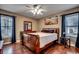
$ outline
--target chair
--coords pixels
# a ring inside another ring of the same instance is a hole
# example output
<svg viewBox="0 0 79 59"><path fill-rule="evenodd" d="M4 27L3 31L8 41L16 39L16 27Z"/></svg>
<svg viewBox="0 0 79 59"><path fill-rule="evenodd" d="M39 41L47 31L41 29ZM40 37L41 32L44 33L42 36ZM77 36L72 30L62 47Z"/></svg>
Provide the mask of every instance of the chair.
<svg viewBox="0 0 79 59"><path fill-rule="evenodd" d="M70 38L66 37L60 37L60 43L63 44L65 48L68 47L70 47Z"/></svg>

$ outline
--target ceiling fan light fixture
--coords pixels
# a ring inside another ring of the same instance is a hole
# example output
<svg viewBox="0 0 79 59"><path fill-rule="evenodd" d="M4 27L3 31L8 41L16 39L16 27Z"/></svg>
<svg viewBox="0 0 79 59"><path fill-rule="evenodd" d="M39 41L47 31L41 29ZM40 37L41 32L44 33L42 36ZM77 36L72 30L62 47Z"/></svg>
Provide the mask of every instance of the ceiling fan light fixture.
<svg viewBox="0 0 79 59"><path fill-rule="evenodd" d="M30 12L32 12L35 16L36 12L34 10L30 10Z"/></svg>
<svg viewBox="0 0 79 59"><path fill-rule="evenodd" d="M43 15L43 13L41 9L39 9L37 13L38 14Z"/></svg>
<svg viewBox="0 0 79 59"><path fill-rule="evenodd" d="M43 15L43 12L47 10L42 9L40 5L34 5L34 7L31 7L33 8L29 11L32 12L33 15Z"/></svg>

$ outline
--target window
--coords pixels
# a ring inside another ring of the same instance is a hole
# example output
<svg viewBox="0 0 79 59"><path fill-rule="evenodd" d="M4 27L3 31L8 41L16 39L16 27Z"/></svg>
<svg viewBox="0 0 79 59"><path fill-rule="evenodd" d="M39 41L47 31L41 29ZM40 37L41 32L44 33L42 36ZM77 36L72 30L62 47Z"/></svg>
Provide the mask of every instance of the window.
<svg viewBox="0 0 79 59"><path fill-rule="evenodd" d="M67 15L65 17L65 34L66 36L77 37L78 29L78 13L73 14Z"/></svg>
<svg viewBox="0 0 79 59"><path fill-rule="evenodd" d="M1 20L2 18L1 23L1 28L2 34L2 38L9 37L11 38L12 36L12 19L13 21L12 17L1 15Z"/></svg>

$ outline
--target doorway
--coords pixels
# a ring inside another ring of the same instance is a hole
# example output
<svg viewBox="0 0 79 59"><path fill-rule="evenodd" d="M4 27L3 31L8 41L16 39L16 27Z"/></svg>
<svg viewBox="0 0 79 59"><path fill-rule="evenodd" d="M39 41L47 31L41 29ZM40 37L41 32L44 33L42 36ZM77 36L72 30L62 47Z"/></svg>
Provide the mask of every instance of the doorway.
<svg viewBox="0 0 79 59"><path fill-rule="evenodd" d="M15 17L14 16L2 15L1 13L0 18L0 23L1 21L0 28L0 33L1 37L0 35L1 40L3 40L3 44L8 44L16 42L15 35Z"/></svg>

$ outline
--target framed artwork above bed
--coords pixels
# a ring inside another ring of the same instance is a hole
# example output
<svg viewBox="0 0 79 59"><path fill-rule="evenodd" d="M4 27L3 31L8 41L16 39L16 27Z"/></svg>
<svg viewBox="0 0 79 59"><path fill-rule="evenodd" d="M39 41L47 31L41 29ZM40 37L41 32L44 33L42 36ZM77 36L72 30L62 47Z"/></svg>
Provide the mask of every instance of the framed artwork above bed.
<svg viewBox="0 0 79 59"><path fill-rule="evenodd" d="M56 15L55 17L47 18L44 20L45 24L45 25L49 25L58 24L58 17Z"/></svg>

